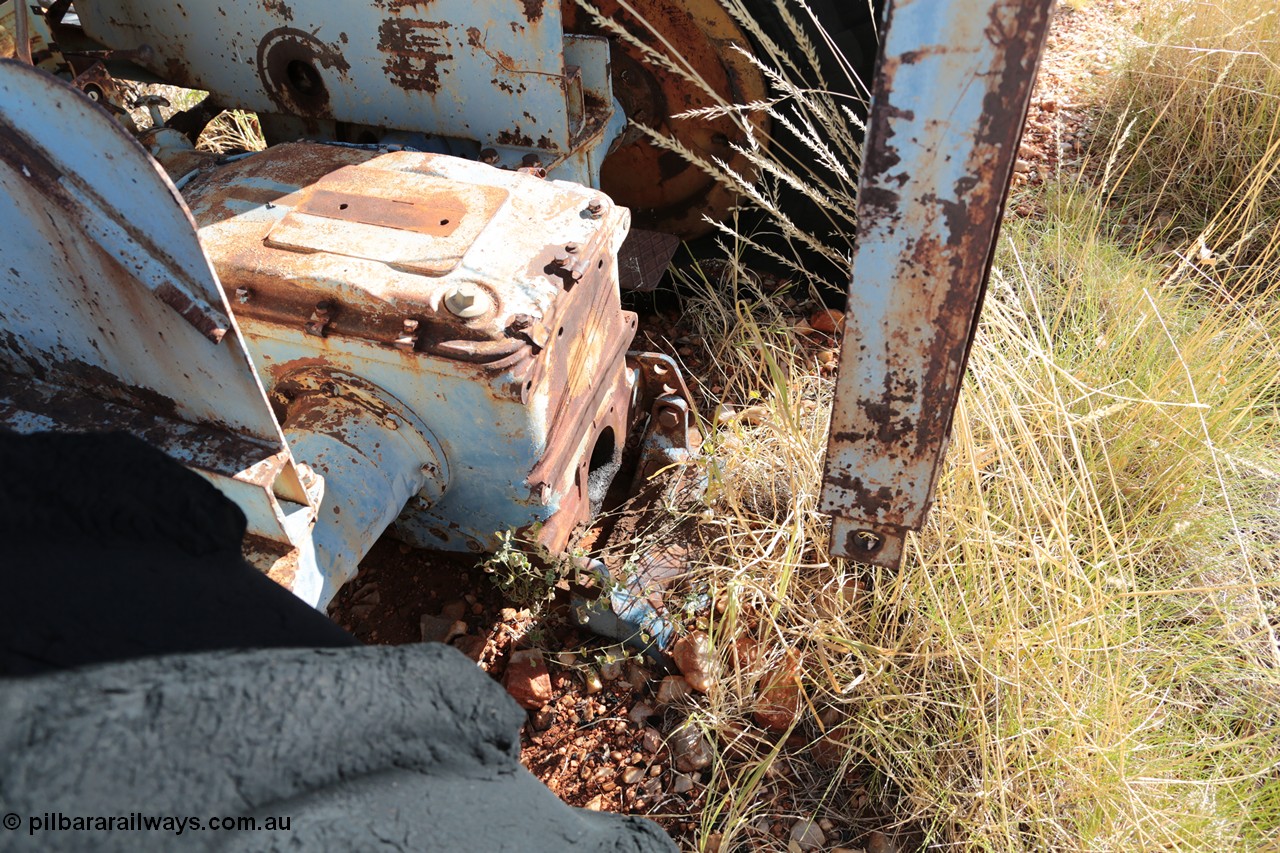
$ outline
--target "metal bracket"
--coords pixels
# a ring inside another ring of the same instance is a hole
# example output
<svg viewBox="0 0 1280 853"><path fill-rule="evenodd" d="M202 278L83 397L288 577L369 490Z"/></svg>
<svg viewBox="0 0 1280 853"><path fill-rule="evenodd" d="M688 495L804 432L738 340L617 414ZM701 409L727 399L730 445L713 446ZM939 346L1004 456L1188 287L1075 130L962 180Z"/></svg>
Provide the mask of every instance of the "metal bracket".
<svg viewBox="0 0 1280 853"><path fill-rule="evenodd" d="M875 81L858 194L858 234L820 508L834 517L831 554L895 569L901 563L905 531L923 526L944 455L1039 59L1049 23L1052 0L895 0L888 8L885 39Z"/></svg>

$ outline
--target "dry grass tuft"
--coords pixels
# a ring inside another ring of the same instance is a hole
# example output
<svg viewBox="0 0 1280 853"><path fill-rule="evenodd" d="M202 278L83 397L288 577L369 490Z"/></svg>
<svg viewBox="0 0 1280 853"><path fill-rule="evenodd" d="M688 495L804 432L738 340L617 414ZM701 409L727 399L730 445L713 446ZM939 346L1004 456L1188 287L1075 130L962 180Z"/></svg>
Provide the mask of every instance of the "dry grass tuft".
<svg viewBox="0 0 1280 853"><path fill-rule="evenodd" d="M1203 230L1210 246L1243 242L1272 246L1267 234L1280 223L1280 8L1271 0L1162 0L1144 9L1142 27L1113 87L1108 105L1111 143L1125 138L1115 167L1117 196L1159 230L1175 229L1183 242Z"/></svg>
<svg viewBox="0 0 1280 853"><path fill-rule="evenodd" d="M1106 242L1092 203L1065 197L1045 223L1019 223L1007 235L975 347L936 508L901 573L861 576L859 568L825 556L827 520L815 511L832 389L774 301L753 289L744 273L706 289L689 311L718 349L727 396L766 408L750 423L732 420L712 431L711 549L704 572L728 606L713 627L729 678L697 717L725 745L703 831L769 847L753 820L824 815L856 831L892 818L932 842L967 849L1229 849L1273 837L1280 818L1280 672L1273 626L1280 576L1272 546L1279 528L1280 464L1275 451L1280 312L1270 294L1247 302L1204 300L1196 268L1159 269ZM764 733L753 721L765 683L792 655L804 693L792 740ZM732 653L745 636L756 653ZM840 769L828 766L833 742Z"/></svg>
<svg viewBox="0 0 1280 853"><path fill-rule="evenodd" d="M870 830L897 832L908 842L970 851L1260 849L1280 842L1280 554L1280 410L1280 228L1278 82L1272 61L1247 45L1274 44L1277 12L1269 0L1238 0L1220 5L1178 4L1198 13L1174 30L1192 46L1148 45L1120 79L1113 145L1103 157L1102 187L1048 188L1043 219L1007 223L930 524L911 541L905 567L895 574L828 559L828 520L816 510L833 385L777 297L761 291L737 261L720 280L705 280L686 310L712 351L724 400L755 414L709 425L711 488L703 527L710 545L700 570L719 602L711 627L725 673L720 689L686 709L720 744L696 845L720 849L788 849L777 829L811 817L831 820L831 843L867 844ZM1126 220L1151 224L1173 215L1177 226L1134 246ZM782 733L764 729L757 714L781 703L795 711Z"/></svg>

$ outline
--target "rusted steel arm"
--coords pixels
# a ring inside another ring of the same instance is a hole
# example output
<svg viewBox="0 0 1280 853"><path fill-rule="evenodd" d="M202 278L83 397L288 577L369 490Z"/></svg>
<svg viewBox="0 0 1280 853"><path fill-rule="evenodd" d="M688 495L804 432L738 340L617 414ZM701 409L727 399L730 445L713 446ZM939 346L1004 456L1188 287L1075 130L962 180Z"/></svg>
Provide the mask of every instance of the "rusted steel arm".
<svg viewBox="0 0 1280 853"><path fill-rule="evenodd" d="M1050 0L896 0L889 5L881 57L876 76L858 196L859 229L820 508L833 516L831 553L890 568L901 563L905 531L923 526L944 454L991 261L1018 144L1053 4Z"/></svg>

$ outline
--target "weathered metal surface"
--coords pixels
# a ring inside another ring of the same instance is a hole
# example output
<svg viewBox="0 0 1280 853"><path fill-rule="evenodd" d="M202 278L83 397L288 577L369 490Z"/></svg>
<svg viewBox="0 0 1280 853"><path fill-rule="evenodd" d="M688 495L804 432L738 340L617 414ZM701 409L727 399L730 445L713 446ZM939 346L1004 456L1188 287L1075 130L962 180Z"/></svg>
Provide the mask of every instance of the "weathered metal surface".
<svg viewBox="0 0 1280 853"><path fill-rule="evenodd" d="M905 531L923 525L944 453L1040 52L1048 27L1052 0L896 0L890 6L880 64L875 83L858 196L859 231L822 494L822 510L834 515L832 553L866 562L896 567Z"/></svg>
<svg viewBox="0 0 1280 853"><path fill-rule="evenodd" d="M592 189L446 156L311 144L281 145L194 179L186 190L204 242L227 288L237 293L236 315L279 412L291 411L289 379L301 371L327 371L360 378L399 402L400 412L422 425L400 424L396 435L416 429L433 435L449 472L447 488L417 490L394 525L398 536L420 546L479 552L497 546L497 533L516 528L556 552L591 514L596 483L615 469L630 424L635 373L627 367L626 352L635 330L635 316L621 309L617 284L617 252L627 232L629 213ZM342 198L378 198L406 206L405 221L384 222L386 207L371 214L363 201L334 212ZM302 241L287 223L301 220L321 232ZM344 477L331 468L330 484Z"/></svg>
<svg viewBox="0 0 1280 853"><path fill-rule="evenodd" d="M435 436L409 413L403 404L359 378L334 372L304 369L283 379L276 388L290 395L284 427L292 452L325 480L325 489L317 511L324 523L315 527L314 540L321 574L309 582L295 581L291 589L310 604L324 608L346 581L354 577L359 561L412 497L443 495L449 475Z"/></svg>
<svg viewBox="0 0 1280 853"><path fill-rule="evenodd" d="M648 59L636 44L616 38L612 41L613 91L628 118L673 138L703 158L719 158L742 174L751 174L752 166L731 145L748 146L747 132L730 117L674 119L673 115L720 104L745 104L768 97L763 73L733 46L750 50L746 36L716 0L591 0L603 16L624 26L635 39L701 80L720 97L718 101L685 76L673 72ZM639 227L689 238L708 232L713 227L702 218L722 219L736 200L736 195L676 153L658 147L634 129L623 136L606 159L601 172L600 187L620 204L629 207ZM564 0L565 27L572 32L605 33L574 0ZM758 130L768 129L763 112L751 118Z"/></svg>
<svg viewBox="0 0 1280 853"><path fill-rule="evenodd" d="M630 232L619 253L619 284L623 291L650 292L656 289L681 243L680 239L673 235L633 228Z"/></svg>
<svg viewBox="0 0 1280 853"><path fill-rule="evenodd" d="M141 147L88 98L48 75L10 61L0 63L0 190L8 199L0 218L0 424L19 431L123 429L145 439L209 478L243 508L253 534L290 544L284 525L292 503L311 521L310 501L234 325L227 314L224 297L196 236L189 212L175 189Z"/></svg>
<svg viewBox="0 0 1280 853"><path fill-rule="evenodd" d="M604 150L622 126L610 89L607 45L566 42L559 5L538 3L497 6L461 0L410 3L388 0L345 6L338 15L330 0L293 0L265 3L160 3L153 0L82 0L76 4L85 32L115 50L145 47L137 61L172 84L211 91L226 105L302 120L307 137L343 138L344 128L357 128L353 142L380 138L385 131L396 130L469 141L496 149L504 166L518 167L523 156L536 151L553 175L595 184ZM425 139L408 143L426 149Z"/></svg>

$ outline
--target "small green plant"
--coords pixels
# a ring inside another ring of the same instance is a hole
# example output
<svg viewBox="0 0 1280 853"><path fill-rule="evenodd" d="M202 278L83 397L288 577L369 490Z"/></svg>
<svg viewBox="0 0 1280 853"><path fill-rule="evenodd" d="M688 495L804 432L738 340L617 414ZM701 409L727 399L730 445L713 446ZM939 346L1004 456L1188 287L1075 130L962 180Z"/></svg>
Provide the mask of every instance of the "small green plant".
<svg viewBox="0 0 1280 853"><path fill-rule="evenodd" d="M534 610L541 610L573 574L572 556L555 558L539 546L517 539L511 530L498 533L500 544L498 550L483 563L482 567L494 584L511 603Z"/></svg>

